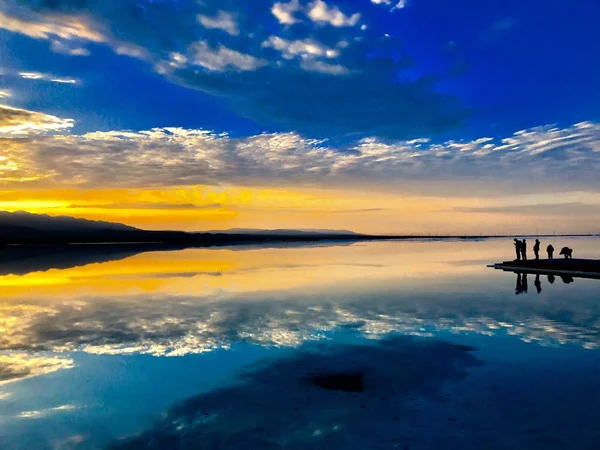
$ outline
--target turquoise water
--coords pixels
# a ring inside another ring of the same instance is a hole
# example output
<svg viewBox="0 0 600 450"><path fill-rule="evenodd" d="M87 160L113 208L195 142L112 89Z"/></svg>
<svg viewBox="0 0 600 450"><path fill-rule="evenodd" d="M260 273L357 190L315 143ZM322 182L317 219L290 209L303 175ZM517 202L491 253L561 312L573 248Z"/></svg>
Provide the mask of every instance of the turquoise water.
<svg viewBox="0 0 600 450"><path fill-rule="evenodd" d="M442 448L459 449L594 449L598 446L600 415L600 281L579 279L566 283L560 278L527 276L527 293L515 274L488 269L487 264L512 258L512 240L365 243L275 248L198 249L173 252L112 254L97 262L58 255L41 266L34 260L19 264L18 275L6 269L0 279L0 449L190 448L249 449L259 448L326 449ZM600 239L556 239L554 246L570 245L580 258L600 258ZM361 380L349 390L339 379ZM320 385L317 379L336 380Z"/></svg>

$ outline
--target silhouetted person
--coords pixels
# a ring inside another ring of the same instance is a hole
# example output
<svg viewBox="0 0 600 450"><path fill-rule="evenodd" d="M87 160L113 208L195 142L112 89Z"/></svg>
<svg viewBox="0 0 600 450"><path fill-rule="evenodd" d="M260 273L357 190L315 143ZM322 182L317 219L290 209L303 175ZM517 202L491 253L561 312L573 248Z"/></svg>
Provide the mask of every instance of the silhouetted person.
<svg viewBox="0 0 600 450"><path fill-rule="evenodd" d="M561 279L562 279L563 283L568 284L574 282L574 278L572 276L568 275L560 275Z"/></svg>
<svg viewBox="0 0 600 450"><path fill-rule="evenodd" d="M551 244L547 246L547 250L548 258L549 260L553 260L554 247Z"/></svg>
<svg viewBox="0 0 600 450"><path fill-rule="evenodd" d="M560 252L559 254L562 255L564 255L565 259L572 259L572 254L573 250L568 247L563 247Z"/></svg>
<svg viewBox="0 0 600 450"><path fill-rule="evenodd" d="M523 239L521 245L521 250L522 258L524 261L527 260L527 244L526 239Z"/></svg>
<svg viewBox="0 0 600 450"><path fill-rule="evenodd" d="M534 254L535 256L535 260L539 260L539 258L540 242L537 238L533 247Z"/></svg>
<svg viewBox="0 0 600 450"><path fill-rule="evenodd" d="M519 295L524 292L523 291L522 275L521 273L517 273L517 278L515 290L515 295Z"/></svg>
<svg viewBox="0 0 600 450"><path fill-rule="evenodd" d="M526 293L528 292L528 288L527 273L524 273L522 277L522 284L523 292Z"/></svg>
<svg viewBox="0 0 600 450"><path fill-rule="evenodd" d="M514 241L515 248L516 252L516 259L518 262L521 258L521 241L515 238Z"/></svg>
<svg viewBox="0 0 600 450"><path fill-rule="evenodd" d="M548 282L551 284L553 284L555 280L555 276L553 275L548 275Z"/></svg>
<svg viewBox="0 0 600 450"><path fill-rule="evenodd" d="M538 294L540 294L542 291L541 283L540 279L540 275L538 274L536 274L536 277L534 283L535 286Z"/></svg>

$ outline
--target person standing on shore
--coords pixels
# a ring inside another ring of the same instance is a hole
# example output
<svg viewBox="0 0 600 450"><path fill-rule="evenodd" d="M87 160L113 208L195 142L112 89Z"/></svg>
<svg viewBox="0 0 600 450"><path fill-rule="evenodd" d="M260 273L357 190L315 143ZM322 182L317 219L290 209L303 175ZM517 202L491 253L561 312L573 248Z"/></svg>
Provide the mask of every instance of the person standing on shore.
<svg viewBox="0 0 600 450"><path fill-rule="evenodd" d="M527 259L527 246L526 239L523 239L521 243L521 252L522 258L525 262Z"/></svg>
<svg viewBox="0 0 600 450"><path fill-rule="evenodd" d="M539 257L540 243L539 239L536 239L535 244L533 248L533 249L535 256L535 260L539 260Z"/></svg>
<svg viewBox="0 0 600 450"><path fill-rule="evenodd" d="M516 252L516 260L519 261L520 261L521 257L521 241L515 238L514 241L515 248Z"/></svg>
<svg viewBox="0 0 600 450"><path fill-rule="evenodd" d="M548 259L551 260L553 259L554 248L550 243L547 247L547 249Z"/></svg>

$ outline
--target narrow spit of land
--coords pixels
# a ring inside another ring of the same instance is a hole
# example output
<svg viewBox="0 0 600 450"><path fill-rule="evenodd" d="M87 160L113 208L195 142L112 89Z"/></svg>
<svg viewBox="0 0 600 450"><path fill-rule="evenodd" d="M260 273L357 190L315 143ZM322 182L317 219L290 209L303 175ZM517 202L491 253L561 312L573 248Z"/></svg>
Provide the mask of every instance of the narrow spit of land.
<svg viewBox="0 0 600 450"><path fill-rule="evenodd" d="M600 279L600 260L582 259L556 259L552 260L547 260L507 261L490 265L488 267L505 271L539 274L570 275L575 277Z"/></svg>

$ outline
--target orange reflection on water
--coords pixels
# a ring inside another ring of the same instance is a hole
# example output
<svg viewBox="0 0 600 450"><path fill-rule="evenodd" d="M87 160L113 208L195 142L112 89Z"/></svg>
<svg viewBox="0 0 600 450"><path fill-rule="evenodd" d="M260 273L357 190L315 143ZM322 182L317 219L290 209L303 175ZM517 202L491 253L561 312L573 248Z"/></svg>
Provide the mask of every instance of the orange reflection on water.
<svg viewBox="0 0 600 450"><path fill-rule="evenodd" d="M477 243L455 242L373 242L348 245L314 247L190 249L180 251L146 252L124 259L64 269L53 269L25 274L0 276L0 297L21 298L26 297L67 299L86 296L155 294L203 296L219 292L239 293L296 289L344 283L358 283L368 280L394 280L408 284L421 281L424 277L444 277L459 273L463 275L470 270L480 270L481 263L456 264L457 259L479 261L486 256L480 254L481 248ZM486 250L498 248L499 253L507 244L504 240L486 244Z"/></svg>

